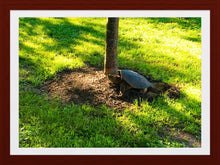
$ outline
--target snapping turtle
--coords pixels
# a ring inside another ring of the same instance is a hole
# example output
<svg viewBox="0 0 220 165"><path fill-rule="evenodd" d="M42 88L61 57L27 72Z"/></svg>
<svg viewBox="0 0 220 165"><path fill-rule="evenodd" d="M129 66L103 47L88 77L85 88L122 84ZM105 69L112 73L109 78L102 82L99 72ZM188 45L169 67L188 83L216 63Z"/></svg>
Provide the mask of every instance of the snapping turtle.
<svg viewBox="0 0 220 165"><path fill-rule="evenodd" d="M160 94L161 93L166 91L169 87L169 85L165 83L152 83L148 81L145 77L133 71L129 70L118 70L118 75L113 75L109 74L108 77L110 81L116 84L120 84L120 90L123 95L127 90L132 89L136 89L140 92L144 94L148 93L147 97L151 95L151 96L155 96Z"/></svg>
<svg viewBox="0 0 220 165"><path fill-rule="evenodd" d="M148 88L151 87L151 83L143 76L133 71L129 70L118 70L118 75L113 75L109 74L108 77L110 81L116 84L120 84L120 91L123 93L127 91L127 90L132 88L137 89L139 89L141 92L146 93Z"/></svg>

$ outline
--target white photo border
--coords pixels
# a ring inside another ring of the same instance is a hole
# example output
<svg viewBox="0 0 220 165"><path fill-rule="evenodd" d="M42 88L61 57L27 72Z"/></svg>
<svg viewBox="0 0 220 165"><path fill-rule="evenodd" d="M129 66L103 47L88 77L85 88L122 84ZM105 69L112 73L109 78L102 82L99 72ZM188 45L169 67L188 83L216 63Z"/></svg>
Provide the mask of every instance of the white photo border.
<svg viewBox="0 0 220 165"><path fill-rule="evenodd" d="M11 10L10 13L10 155L210 155L210 10ZM202 23L202 97L202 104L201 111L202 113L201 148L19 148L19 37L19 17L201 17Z"/></svg>

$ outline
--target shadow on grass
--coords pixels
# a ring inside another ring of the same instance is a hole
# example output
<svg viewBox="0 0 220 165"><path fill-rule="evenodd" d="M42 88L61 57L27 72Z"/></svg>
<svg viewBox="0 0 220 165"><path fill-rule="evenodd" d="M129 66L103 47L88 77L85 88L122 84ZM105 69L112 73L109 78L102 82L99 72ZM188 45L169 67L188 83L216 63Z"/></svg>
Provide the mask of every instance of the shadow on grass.
<svg viewBox="0 0 220 165"><path fill-rule="evenodd" d="M147 18L147 20L148 22L153 24L156 29L158 25L158 24L175 24L180 28L184 30L194 30L199 32L200 34L201 30L201 19L202 18L198 17L191 19L193 18L182 18L178 17L170 18L162 18L159 17L155 18ZM182 36L181 38L189 41L196 42L201 42L201 35L198 35L193 37L189 35L185 35L187 36ZM172 25L174 26L176 25ZM172 29L172 26L171 27Z"/></svg>
<svg viewBox="0 0 220 165"><path fill-rule="evenodd" d="M48 123L48 128L42 129L40 131L45 137L45 141L50 141L56 135L62 139L55 139L51 146L59 147L61 143L63 147L88 146L90 144L86 144L82 141L91 141L91 145L98 147L110 146L114 143L114 146L138 146L143 147L147 145L146 143L151 143L152 139L156 139L155 144L161 140L154 127L153 130L146 125L139 123L137 119L140 118L144 124L148 124L148 119L144 118L143 116L137 115L131 111L129 114L131 115L131 124L137 125L137 128L144 132L140 134L135 134L127 128L122 126L120 122L115 119L120 117L116 115L123 115L123 113L116 112L107 108L102 108L96 109L89 107L82 107L75 105L66 109L68 110L59 112L51 110L54 108L49 105L50 109L44 109L48 114L35 111L34 113L39 117L39 124L43 124ZM19 23L21 28L29 35L38 36L38 32L34 31L35 26L41 25L44 30L45 35L54 40L54 44L50 45L46 43L41 43L35 42L38 44L46 51L56 53L58 56L61 55L64 48L70 53L75 51L74 46L82 44L82 42L90 42L104 48L105 44L105 29L106 27L100 24L86 23L83 25L77 25L68 21L66 18L58 18L62 22L59 24L54 24L53 22L46 20L42 20L38 18L22 18ZM199 26L199 19L193 22L193 26L189 25L192 23L186 19L168 18L170 19L155 18L151 18L150 21L155 24L162 23L176 23L180 26L185 29L192 27L196 29L201 27L201 22ZM47 70L43 67L37 61L33 61L30 57L19 57L20 66L27 71L45 73ZM178 125L178 128L184 128L184 122L188 121L191 123L195 123L191 117L190 119L185 115L178 112L175 108L168 105L164 102L166 110L170 117L175 117L176 116L180 118ZM89 61L96 56L99 58L104 59L104 51L103 54L97 51L88 53L87 49L76 55L84 61ZM138 49L140 45L139 45L134 42L129 41L124 37L120 38L119 46L123 49L133 48ZM35 53L35 48L30 47L23 44L19 43L21 49L29 53ZM129 64L137 62L120 56L121 61L125 61ZM192 76L191 75L177 70L179 78L180 77ZM189 37L185 39L193 41L201 41L197 38L191 38ZM73 146L62 138L69 138L69 141L77 145ZM163 125L156 124L157 129L162 130ZM23 107L23 113L26 113L29 109L27 104L27 108ZM27 35L21 32L20 37L25 39ZM104 32L95 29L94 26L99 26ZM150 64L145 64L148 65L148 69L156 69ZM160 70L168 70L170 69L162 66L155 66L163 68ZM85 35L91 35L94 39L88 39ZM135 65L132 69L138 69L140 65ZM110 127L107 132L103 132L106 127ZM71 134L70 130L74 128L75 133ZM106 143L105 144L97 142L101 140ZM86 94L91 94L91 91L86 91ZM66 127L63 133L61 127ZM54 119L48 122L48 118L52 118ZM57 123L56 126L52 127L53 123ZM149 76L146 72L142 75ZM47 103L39 103L40 106ZM70 116L66 116L66 113L70 114ZM53 133L53 137L48 137ZM73 90L81 90L80 89L70 89ZM109 110L109 114L105 112ZM57 144L53 143L57 140ZM107 143L105 139L109 140ZM163 146L163 144L157 144ZM101 64L103 67L103 62Z"/></svg>
<svg viewBox="0 0 220 165"><path fill-rule="evenodd" d="M59 23L54 23L51 21L38 18L20 18L19 23L20 30L19 37L20 40L19 45L19 50L25 53L26 59L30 59L32 62L38 69L28 70L30 72L36 73L36 71L40 70L39 74L35 74L35 76L47 77L49 76L41 74L48 74L47 66L44 65L49 61L53 63L54 57L62 56L68 58L78 58L85 63L89 63L92 65L104 66L104 57L105 39L105 35L106 27L101 24L95 24L91 22L84 21L81 26L68 21L68 19L64 18L55 18L59 20ZM120 38L120 45L123 49L134 48L138 48L138 45L132 42L127 41L126 38ZM80 51L74 49L77 45L83 46L85 43L99 46L101 49L97 50L97 49L90 50L86 47L82 47ZM34 40L28 37L38 37L39 36L44 37L51 38L53 42L51 43L41 42L44 40ZM39 48L32 47L22 42L32 43L38 46ZM35 26L40 26L41 31L36 30ZM52 57L46 55L52 52L54 55ZM96 26L103 30L95 30ZM72 57L67 54L73 54L75 55ZM43 51L45 55L41 54ZM41 52L38 52L40 48ZM86 37L88 36L93 36L92 37Z"/></svg>
<svg viewBox="0 0 220 165"><path fill-rule="evenodd" d="M45 20L37 18L21 18L19 24L22 29L27 32L27 34L23 33L19 34L21 38L25 38L29 35L35 36L40 35L34 29L36 25L41 25L46 36L52 39L55 43L51 44L35 41L30 41L37 44L46 52L53 52L57 56L61 55L65 57L68 56L68 53L73 53L75 57L80 58L84 62L88 62L94 65L104 66L104 59L105 35L106 27L101 24L95 24L91 22L84 21L82 25L75 24L67 19L65 18L57 18L61 22L55 23L49 20ZM149 78L148 74L150 70L161 71L165 72L164 76L167 74L166 80L168 80L172 73L177 73L179 80L183 77L191 77L190 73L185 73L184 71L176 70L169 72L169 68L158 64L154 64L148 63L144 61L140 61L141 56L137 59L132 60L125 57L119 56L118 59L123 67L130 66L134 66L131 68L126 68L129 69L142 70L143 75ZM182 28L193 28L191 27L199 28L201 23L198 23L202 20L199 18L194 19L180 18L145 18L146 21L156 25L159 23L176 23ZM119 43L118 47L122 50L129 50L130 48L138 50L141 46L136 42L129 40L128 37L123 36L119 36ZM89 50L85 47L79 51L74 49L76 46L85 44L86 43L91 43L99 46L102 50ZM35 49L33 48L22 45L22 50L24 50L28 53L32 53ZM186 36L184 38L191 41L199 41L202 39ZM152 54L166 56L157 51L151 50ZM99 27L100 30L96 30L95 27ZM92 39L88 37L85 36L92 36Z"/></svg>
<svg viewBox="0 0 220 165"><path fill-rule="evenodd" d="M38 78L41 79L43 75L39 75L39 76L40 77L36 78L34 73L37 73L45 70L44 69L43 67L39 65L34 61L30 58L25 57L23 56L19 56L19 84L23 84L24 85L26 80L27 83L35 84L35 82L31 80L36 80L37 83ZM29 48L26 50L30 50Z"/></svg>
<svg viewBox="0 0 220 165"><path fill-rule="evenodd" d="M194 42L201 42L201 37L200 36L196 37L185 36L187 37L182 37L183 39Z"/></svg>
<svg viewBox="0 0 220 165"><path fill-rule="evenodd" d="M196 114L188 116L185 113L178 110L174 107L170 106L165 100L165 99L161 97L161 98L155 100L154 103L149 103L151 109L152 108L153 109L158 107L157 103L158 101L161 106L159 110L158 108L158 111L163 111L159 113L162 114L167 114L165 115L159 115L158 118L162 118L163 119L151 119L150 117L146 117L146 115L140 114L139 109L135 111L132 110L128 112L129 119L131 123L135 124L138 129L142 131L143 135L152 134L159 139L166 139L171 142L172 141L174 141L187 144L186 145L186 147L193 147L194 145L197 147L201 147L201 142L195 137L201 137L201 123L197 121L202 117L197 113L199 112L193 112ZM143 145L143 139L139 138L138 144L140 147L142 143ZM147 112L152 115L153 118L155 117L155 112ZM184 104L188 110L189 110L191 105ZM199 102L195 100L193 101L199 104ZM192 135L192 130L193 128L194 132ZM185 98L186 100L189 98Z"/></svg>
<svg viewBox="0 0 220 165"><path fill-rule="evenodd" d="M178 24L179 27L183 29L201 29L201 19L202 18L198 17L192 19L192 17L188 18L178 17L165 17L167 18L159 17L155 17L153 18L146 18L149 22L156 25L160 23L164 23L165 24L170 23L174 23Z"/></svg>
<svg viewBox="0 0 220 165"><path fill-rule="evenodd" d="M61 104L59 99L55 99L48 102L47 98L36 92L36 88L29 88L29 91L21 91L20 106L19 114L20 124L20 147L38 147L64 147L141 147L165 147L174 142L185 143L187 147L192 147L197 141L194 136L186 136L181 130L179 134L175 135L175 131L183 129L187 125L194 123L193 119L178 111L173 107L169 106L163 99L160 99L160 103L164 104L164 108L160 109L162 111L167 112L166 118L165 122L155 119L156 112L151 112L151 109L147 113L152 113L152 116L146 116L141 109L120 110L109 108L105 106L93 107L89 105L82 105L80 106L75 104L69 105ZM175 125L171 125L174 120L178 121ZM154 108L155 105L150 105L150 108ZM173 132L170 128L176 128ZM24 101L28 98L29 101ZM165 142L164 139L168 139Z"/></svg>
<svg viewBox="0 0 220 165"><path fill-rule="evenodd" d="M80 69L80 73L78 69L76 75L84 78L77 81L76 77L72 75L75 71L70 71L58 80L54 81L55 85L50 85L50 90L54 91L58 91L61 100L69 99L69 103L71 99L78 106L79 106L85 110L90 114L84 114L84 116L78 116L84 120L98 120L99 126L95 126L97 130L93 130L91 125L92 131L88 128L81 130L80 136L86 133L89 137L97 134L102 138L106 137L106 138L110 137L114 142L118 140L117 138L123 139L120 143L121 146L144 147L163 147L167 145L161 142L162 139L166 139L167 144L173 142L185 143L186 147L191 147L195 144L198 148L200 145L195 136L200 136L200 123L196 122L201 118L199 112L193 112L192 106L200 103L196 100L194 100L186 96L182 96L185 102L180 102L183 107L183 111L175 108L168 104L163 97L156 99L154 103L150 103L148 109L144 109L147 113L151 113L151 117L140 112L143 107L135 107L138 109L134 111L134 107L130 106L128 111L124 106L122 109L110 109L107 107L110 102L118 101L117 99L113 99L108 103L108 94L104 93L107 86L99 87L96 83L92 83L92 85L98 86L99 91L92 89L89 82L84 87L83 79L86 79L88 81L94 79L91 77L83 76L78 73L94 74L92 71L88 72ZM110 123L106 126L107 132L100 130L102 130L106 120L115 123L114 119L117 121L117 126ZM107 129L110 128L116 127L115 131L120 133L115 134ZM103 147L107 145L109 148L109 144L95 144L95 147ZM189 128L188 132L194 131L193 135L192 135L183 131L184 128ZM163 119L156 119L157 110L160 111L158 118L165 118ZM187 115L185 114L188 110L193 114ZM187 100L191 103L185 104ZM96 99L102 97L102 100ZM125 137L128 138L126 143ZM107 88L107 92L111 90ZM166 115L162 116L164 112ZM93 78L97 80L97 77ZM100 106L104 104L106 106ZM154 142L151 141L153 138Z"/></svg>

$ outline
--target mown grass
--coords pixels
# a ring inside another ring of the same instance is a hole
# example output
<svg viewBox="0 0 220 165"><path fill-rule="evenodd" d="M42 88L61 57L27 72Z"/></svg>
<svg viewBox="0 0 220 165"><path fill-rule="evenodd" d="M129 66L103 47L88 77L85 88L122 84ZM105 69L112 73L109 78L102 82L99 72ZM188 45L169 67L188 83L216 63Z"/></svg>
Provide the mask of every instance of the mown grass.
<svg viewBox="0 0 220 165"><path fill-rule="evenodd" d="M22 147L185 147L188 139L179 139L172 136L172 130L186 132L192 134L200 141L201 137L201 18L120 18L119 28L118 61L119 68L127 68L133 70L137 70L147 77L151 76L155 80L159 80L171 84L176 84L182 88L180 99L171 99L165 96L159 98L151 103L145 101L141 102L142 108L139 108L135 105L124 110L120 111L107 107L104 105L99 108L95 108L87 105L65 105L60 103L59 98L49 101L47 93L37 89L49 78L66 68L73 68L83 67L90 62L90 64L103 67L104 63L105 46L106 18L19 18L19 146ZM169 130L164 134L164 129Z"/></svg>

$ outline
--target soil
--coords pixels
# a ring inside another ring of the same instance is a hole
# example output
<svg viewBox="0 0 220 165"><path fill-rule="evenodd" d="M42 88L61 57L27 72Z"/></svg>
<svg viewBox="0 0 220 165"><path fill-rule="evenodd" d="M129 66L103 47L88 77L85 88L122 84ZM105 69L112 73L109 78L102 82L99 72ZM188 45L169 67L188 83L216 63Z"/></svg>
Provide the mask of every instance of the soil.
<svg viewBox="0 0 220 165"><path fill-rule="evenodd" d="M104 104L107 106L112 107L118 109L122 109L133 104L136 98L140 104L140 100L146 99L150 101L162 95L151 91L150 91L144 96L140 91L133 89L128 90L126 93L122 94L120 91L120 86L111 82L103 73L103 68L89 67L81 68L72 70L70 69L63 70L62 72L58 73L52 78L46 81L43 90L48 92L50 98L59 97L62 103L68 104L72 105L72 102L77 105L81 105L86 104L96 107ZM201 147L201 143L192 135L179 131L177 132L169 130L171 131L163 131L163 136L170 136L177 140L181 142L185 141L187 147L193 146L193 144L197 147ZM179 98L180 94L180 88L174 85L168 85L167 88L161 93L166 93L168 97L175 98L173 99ZM149 77L147 79L151 82L155 82ZM186 143L185 139L189 139ZM158 83L163 83L162 81Z"/></svg>
<svg viewBox="0 0 220 165"><path fill-rule="evenodd" d="M201 147L201 140L196 139L195 135L193 135L189 133L179 130L181 129L175 128L163 128L159 133L158 131L159 136L164 137L168 137L171 139L169 140L174 140L180 143L185 143L186 147Z"/></svg>
<svg viewBox="0 0 220 165"><path fill-rule="evenodd" d="M131 89L127 91L127 92L123 94L120 92L120 88L119 84L114 84L104 75L103 68L89 67L84 68L80 68L72 70L71 69L67 69L57 74L51 79L46 81L44 89L45 88L51 98L55 97L59 97L63 103L71 105L73 101L73 103L79 105L87 104L95 107L104 104L110 107L115 107L113 108L121 109L134 103L134 100L137 99L140 106L140 100L146 99L150 102L161 94L155 93L151 91L144 95L139 90L135 89ZM174 85L172 85L164 91L170 97L175 98L179 98L179 88Z"/></svg>

